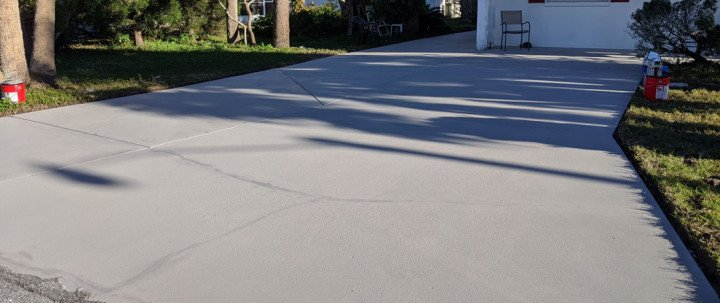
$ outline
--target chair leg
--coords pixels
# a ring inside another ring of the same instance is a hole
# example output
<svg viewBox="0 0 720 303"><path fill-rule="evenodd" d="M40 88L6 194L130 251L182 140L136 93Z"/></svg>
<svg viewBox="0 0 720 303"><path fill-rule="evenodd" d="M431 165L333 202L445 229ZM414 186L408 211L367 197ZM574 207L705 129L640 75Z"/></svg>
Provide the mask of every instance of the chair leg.
<svg viewBox="0 0 720 303"><path fill-rule="evenodd" d="M532 46L530 40L531 33L532 32L528 31L528 51L530 51L530 49Z"/></svg>

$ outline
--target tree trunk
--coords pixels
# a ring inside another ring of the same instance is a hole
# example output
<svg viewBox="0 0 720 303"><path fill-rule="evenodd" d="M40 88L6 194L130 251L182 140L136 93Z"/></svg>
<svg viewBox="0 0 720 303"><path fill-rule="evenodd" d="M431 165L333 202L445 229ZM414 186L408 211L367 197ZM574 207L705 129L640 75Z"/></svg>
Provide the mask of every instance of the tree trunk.
<svg viewBox="0 0 720 303"><path fill-rule="evenodd" d="M464 20L472 22L476 22L477 18L477 4L478 4L477 0L461 0L460 2L460 6L461 18Z"/></svg>
<svg viewBox="0 0 720 303"><path fill-rule="evenodd" d="M16 79L28 81L29 77L28 67L25 55L20 19L19 4L18 0L1 0L0 5L0 69L5 77L9 79Z"/></svg>
<svg viewBox="0 0 720 303"><path fill-rule="evenodd" d="M419 13L415 12L407 21L406 29L408 32L415 33L419 32Z"/></svg>
<svg viewBox="0 0 720 303"><path fill-rule="evenodd" d="M37 82L41 82L47 84L55 84L57 73L56 71L54 46L55 38L55 0L38 0L35 16L34 24L34 33L32 57L30 64L30 70L33 80Z"/></svg>
<svg viewBox="0 0 720 303"><path fill-rule="evenodd" d="M189 28L191 29L188 29L188 35L190 39L191 43L193 43L193 44L197 42L195 30L193 28Z"/></svg>
<svg viewBox="0 0 720 303"><path fill-rule="evenodd" d="M274 46L279 48L290 47L290 42L289 9L290 9L288 0L276 0L275 5Z"/></svg>
<svg viewBox="0 0 720 303"><path fill-rule="evenodd" d="M248 1L244 0L243 1L243 5L245 10L248 14L247 30L248 30L250 37L250 43L251 47L256 45L256 41L253 30L253 13L251 9Z"/></svg>
<svg viewBox="0 0 720 303"><path fill-rule="evenodd" d="M144 47L144 42L142 32L143 31L135 29L137 30L133 30L133 32L134 42L135 46L140 48Z"/></svg>
<svg viewBox="0 0 720 303"><path fill-rule="evenodd" d="M350 36L349 37L353 35L353 31L354 23L353 25L354 11L354 0L347 0L345 5L348 17L347 32L347 36Z"/></svg>
<svg viewBox="0 0 720 303"><path fill-rule="evenodd" d="M228 0L227 5L226 21L227 25L227 42L233 44L234 44L240 41L239 33L238 29L238 25L235 20L233 20L230 16L234 18L238 18L239 14L238 13L238 0Z"/></svg>

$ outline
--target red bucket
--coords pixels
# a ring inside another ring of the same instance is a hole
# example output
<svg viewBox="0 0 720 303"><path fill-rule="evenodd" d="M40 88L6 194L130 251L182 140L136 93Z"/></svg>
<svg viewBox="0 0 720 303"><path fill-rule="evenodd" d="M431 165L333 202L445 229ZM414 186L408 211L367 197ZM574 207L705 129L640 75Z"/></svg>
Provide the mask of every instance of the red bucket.
<svg viewBox="0 0 720 303"><path fill-rule="evenodd" d="M644 95L645 99L653 101L658 100L667 100L669 91L670 77L660 77L646 76L644 86Z"/></svg>
<svg viewBox="0 0 720 303"><path fill-rule="evenodd" d="M0 85L3 99L9 99L13 103L17 104L26 102L26 93L25 82L18 80L9 80L1 83Z"/></svg>

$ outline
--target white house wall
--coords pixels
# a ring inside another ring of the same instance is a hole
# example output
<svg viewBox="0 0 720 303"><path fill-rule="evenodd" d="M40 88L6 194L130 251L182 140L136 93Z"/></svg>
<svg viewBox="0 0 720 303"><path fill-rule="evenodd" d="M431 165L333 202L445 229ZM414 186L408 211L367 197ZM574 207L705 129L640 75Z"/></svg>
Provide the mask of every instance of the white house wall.
<svg viewBox="0 0 720 303"><path fill-rule="evenodd" d="M554 6L543 3L530 4L527 0L492 0L489 9L488 39L499 47L501 38L501 29L500 12L504 10L522 10L524 19L530 21L532 25L531 41L534 47L544 47L591 48L614 49L634 49L634 42L628 32L628 25L632 12L641 7L644 1L632 0L628 3L609 3L603 6ZM509 35L508 44L512 46L520 45L519 35ZM720 21L720 12L716 18Z"/></svg>

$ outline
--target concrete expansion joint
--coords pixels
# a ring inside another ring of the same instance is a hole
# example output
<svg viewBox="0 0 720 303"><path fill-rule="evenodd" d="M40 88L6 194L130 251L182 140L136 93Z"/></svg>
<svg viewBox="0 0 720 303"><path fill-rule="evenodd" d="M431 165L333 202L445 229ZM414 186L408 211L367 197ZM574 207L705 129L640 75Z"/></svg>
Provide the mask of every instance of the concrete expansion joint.
<svg viewBox="0 0 720 303"><path fill-rule="evenodd" d="M321 107L325 107L323 106L327 105L323 102L315 95L298 81L286 73L281 69L277 69L278 71L294 83L312 97L319 103Z"/></svg>
<svg viewBox="0 0 720 303"><path fill-rule="evenodd" d="M33 123L35 123L52 127L70 131L101 138L115 141L123 143L137 146L145 148L149 148L149 146L115 138L105 136L94 133L87 132L57 125L38 121L30 119L18 117L19 116L11 116L9 117Z"/></svg>
<svg viewBox="0 0 720 303"><path fill-rule="evenodd" d="M150 148L143 146L141 148L120 152L112 154L98 158L80 162L67 165L56 168L59 170L61 170L70 168L99 161L115 157L133 153L140 151L147 150ZM0 184L19 180L40 175L47 174L50 172L45 170L39 172L31 173L26 175L8 179L4 180L0 180Z"/></svg>

